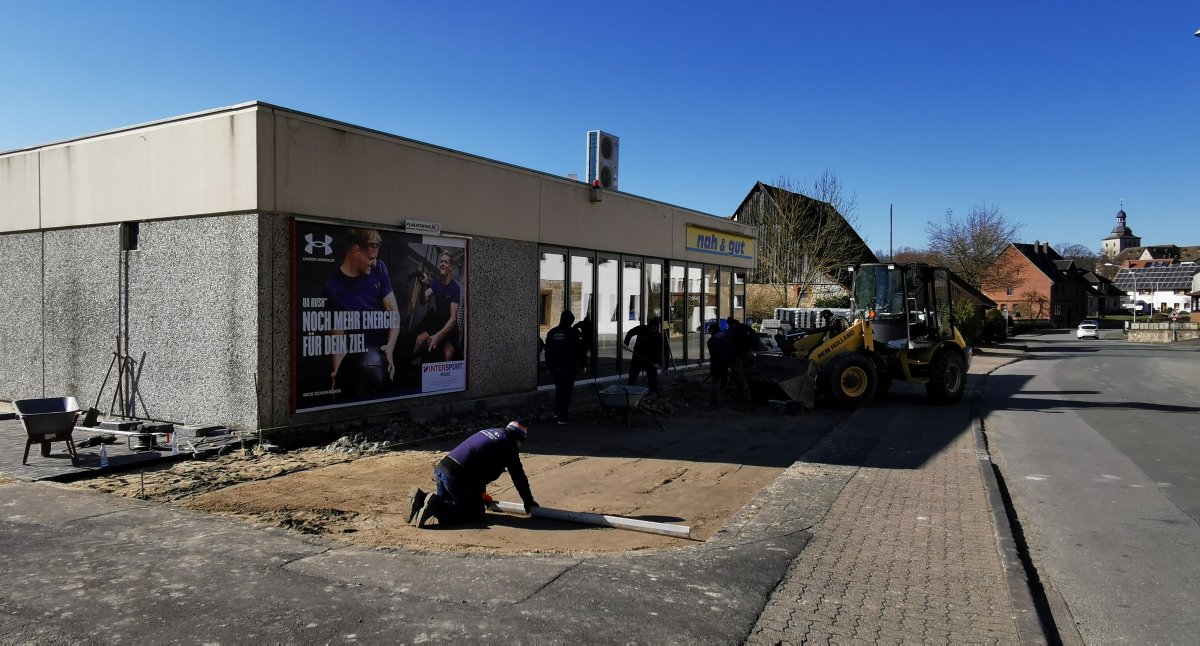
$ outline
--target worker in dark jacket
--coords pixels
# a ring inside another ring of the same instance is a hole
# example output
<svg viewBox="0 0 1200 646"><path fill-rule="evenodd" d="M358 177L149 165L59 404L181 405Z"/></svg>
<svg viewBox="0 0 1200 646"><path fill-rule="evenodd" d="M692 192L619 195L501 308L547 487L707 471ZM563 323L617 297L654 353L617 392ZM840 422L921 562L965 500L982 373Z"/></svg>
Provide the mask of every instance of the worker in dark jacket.
<svg viewBox="0 0 1200 646"><path fill-rule="evenodd" d="M726 388L729 378L730 365L737 351L736 342L732 335L732 331L728 329L721 329L719 323L713 321L708 328L709 337L707 344L709 354L711 387L710 394L710 404L714 406L718 404L720 392Z"/></svg>
<svg viewBox="0 0 1200 646"><path fill-rule="evenodd" d="M730 315L726 320L732 347L732 353L728 360L729 377L734 389L734 395L737 400L744 401L748 399L748 385L746 375L753 360L753 348L754 344L752 328Z"/></svg>
<svg viewBox="0 0 1200 646"><path fill-rule="evenodd" d="M631 349L633 354L630 365L628 385L635 386L640 372L645 371L647 376L647 382L650 393L658 393L657 374L659 364L662 360L663 348L663 337L659 317L652 317L646 324L635 326L626 333L623 342L627 348L631 340L636 337L634 344Z"/></svg>
<svg viewBox="0 0 1200 646"><path fill-rule="evenodd" d="M574 316L570 311L563 311L560 317L560 324L548 331L545 343L545 359L547 368L551 373L555 386L555 419L558 424L567 424L569 420L569 409L575 383L576 370L582 348L582 342L579 331L573 328Z"/></svg>
<svg viewBox="0 0 1200 646"><path fill-rule="evenodd" d="M504 428L484 429L470 436L444 457L434 471L437 486L436 493L428 495L419 488L415 489L410 499L408 522L423 527L435 517L440 525L480 521L484 518L486 485L498 479L506 469L524 504L526 513L538 506L533 497L518 453L527 436L527 428L519 421L512 421Z"/></svg>

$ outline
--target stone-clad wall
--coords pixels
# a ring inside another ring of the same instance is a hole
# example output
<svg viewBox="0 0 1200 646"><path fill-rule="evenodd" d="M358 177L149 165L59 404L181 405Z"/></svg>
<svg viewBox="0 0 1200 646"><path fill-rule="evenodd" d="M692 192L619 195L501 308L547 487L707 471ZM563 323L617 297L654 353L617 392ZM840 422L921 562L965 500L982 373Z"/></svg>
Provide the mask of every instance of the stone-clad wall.
<svg viewBox="0 0 1200 646"><path fill-rule="evenodd" d="M44 231L44 259L43 266L44 296L40 299L44 322L43 345L44 397L74 396L84 408L94 405L116 350L119 320L118 271L120 266L119 225ZM108 410L116 377L110 379L100 405L101 410Z"/></svg>
<svg viewBox="0 0 1200 646"><path fill-rule="evenodd" d="M42 253L43 233L31 233L0 235L0 255L4 260L4 267L0 274L0 293L3 304L0 310L0 399L9 400L43 397L42 338L43 313L42 308Z"/></svg>
<svg viewBox="0 0 1200 646"><path fill-rule="evenodd" d="M123 380L125 405L131 414L193 424L219 424L252 429L258 426L255 384L258 355L258 215L245 215L140 222L138 250L121 252L118 224L0 236L0 250L11 264L0 276L0 288L10 302L0 313L4 350L0 355L0 399L74 396L83 409L97 404L103 412L121 413L122 401L113 401L118 377L112 361L120 338L132 361L130 377ZM122 284L129 298L122 301Z"/></svg>
<svg viewBox="0 0 1200 646"><path fill-rule="evenodd" d="M538 276L539 260L536 243L488 238L473 238L470 248L470 319L468 326L470 331L469 394L471 398L529 391L536 388L537 352L536 348Z"/></svg>
<svg viewBox="0 0 1200 646"><path fill-rule="evenodd" d="M243 214L140 222L136 251L120 251L120 226L97 226L0 236L0 251L10 263L0 282L9 305L0 311L5 352L0 353L0 399L71 395L85 408L95 403L121 334L132 363L137 395L125 400L135 415L199 425L221 424L238 429L318 426L496 396L535 391L538 264L537 243L477 237L470 241L468 287L468 391L294 415L291 406L291 297L290 218L280 215ZM109 378L98 408L109 411L117 379Z"/></svg>
<svg viewBox="0 0 1200 646"><path fill-rule="evenodd" d="M198 425L223 424L235 429L256 429L259 423L256 390L259 367L259 217L256 213L146 222L140 223L139 250L128 252L128 353L138 365L140 401L136 402L143 415Z"/></svg>

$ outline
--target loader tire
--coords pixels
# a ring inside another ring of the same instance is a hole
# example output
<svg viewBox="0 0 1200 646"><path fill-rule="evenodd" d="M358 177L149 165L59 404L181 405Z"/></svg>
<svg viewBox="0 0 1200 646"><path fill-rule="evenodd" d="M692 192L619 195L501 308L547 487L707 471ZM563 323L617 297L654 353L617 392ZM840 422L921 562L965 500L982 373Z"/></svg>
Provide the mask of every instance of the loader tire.
<svg viewBox="0 0 1200 646"><path fill-rule="evenodd" d="M942 351L935 356L929 367L929 377L926 386L927 395L936 403L943 404L955 403L961 399L965 390L966 377L965 362L961 355L953 351Z"/></svg>
<svg viewBox="0 0 1200 646"><path fill-rule="evenodd" d="M823 372L826 394L835 405L848 409L854 409L869 403L875 395L878 378L874 363L870 358L856 352L837 355L829 363Z"/></svg>

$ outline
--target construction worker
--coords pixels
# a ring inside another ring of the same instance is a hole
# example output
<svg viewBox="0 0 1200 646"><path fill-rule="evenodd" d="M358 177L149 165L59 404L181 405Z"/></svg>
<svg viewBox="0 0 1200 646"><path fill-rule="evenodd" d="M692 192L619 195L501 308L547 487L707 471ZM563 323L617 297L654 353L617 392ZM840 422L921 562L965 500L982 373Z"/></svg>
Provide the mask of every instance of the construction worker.
<svg viewBox="0 0 1200 646"><path fill-rule="evenodd" d="M411 494L407 521L421 528L436 517L439 525L481 521L484 517L486 486L499 478L506 469L524 504L526 513L539 506L532 496L519 454L519 450L527 437L527 427L518 421L510 421L504 429L496 428L484 429L473 434L448 453L435 469L434 474L437 485L436 493L428 494L417 487Z"/></svg>
<svg viewBox="0 0 1200 646"><path fill-rule="evenodd" d="M749 391L746 377L746 373L752 360L753 342L752 338L753 331L749 326L730 315L726 320L728 326L727 333L732 347L728 362L730 380L733 384L735 398L741 401L748 400Z"/></svg>
<svg viewBox="0 0 1200 646"><path fill-rule="evenodd" d="M719 323L711 322L708 328L709 337L707 344L709 354L711 387L710 394L710 404L715 407L718 403L720 391L725 389L729 381L729 373L730 365L736 352L736 346L730 330L721 328Z"/></svg>
<svg viewBox="0 0 1200 646"><path fill-rule="evenodd" d="M633 355L630 362L628 385L636 387L639 374L645 370L650 395L658 392L657 379L657 373L663 354L663 337L660 320L657 316L649 319L646 324L633 327L626 334L622 343L628 348L632 338L637 338L631 350Z"/></svg>
<svg viewBox="0 0 1200 646"><path fill-rule="evenodd" d="M574 315L568 310L561 313L560 324L548 331L545 343L545 359L546 365L552 376L555 387L555 422L562 425L569 423L569 409L575 385L576 372L582 347L582 341L579 331L572 326Z"/></svg>

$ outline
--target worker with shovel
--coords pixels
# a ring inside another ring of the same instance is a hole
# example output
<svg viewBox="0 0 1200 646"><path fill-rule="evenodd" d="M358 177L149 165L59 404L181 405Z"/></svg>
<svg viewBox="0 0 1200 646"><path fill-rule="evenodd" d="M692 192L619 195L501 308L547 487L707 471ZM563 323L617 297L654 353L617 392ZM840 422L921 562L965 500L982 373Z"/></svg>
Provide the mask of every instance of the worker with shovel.
<svg viewBox="0 0 1200 646"><path fill-rule="evenodd" d="M630 364L628 385L636 387L639 373L645 370L647 377L647 383L650 394L658 393L657 374L663 351L663 338L660 320L657 316L649 319L648 323L633 327L626 334L623 341L625 347L629 348L630 340L637 337L631 349L633 356Z"/></svg>
<svg viewBox="0 0 1200 646"><path fill-rule="evenodd" d="M436 518L439 526L481 521L484 517L486 486L497 479L506 469L523 502L526 514L538 506L532 494L518 453L527 436L527 428L521 422L512 421L504 428L484 429L473 434L446 455L435 469L436 493L428 494L417 487L411 495L407 521L422 529L432 519Z"/></svg>

